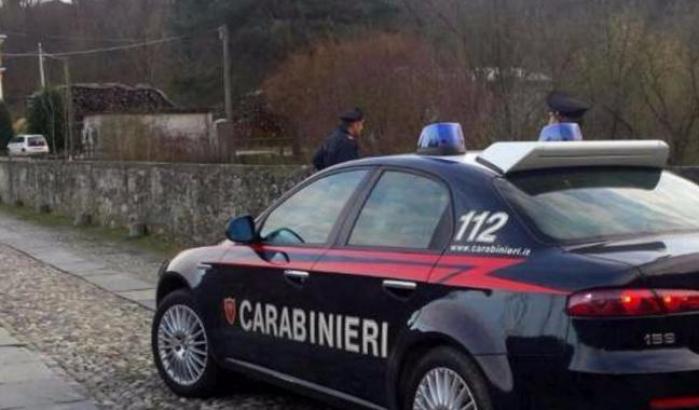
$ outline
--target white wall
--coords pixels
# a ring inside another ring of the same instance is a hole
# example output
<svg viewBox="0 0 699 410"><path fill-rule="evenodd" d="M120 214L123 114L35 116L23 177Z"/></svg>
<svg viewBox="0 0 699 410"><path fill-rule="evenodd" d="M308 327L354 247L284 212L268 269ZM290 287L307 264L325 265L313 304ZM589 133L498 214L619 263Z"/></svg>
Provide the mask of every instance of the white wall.
<svg viewBox="0 0 699 410"><path fill-rule="evenodd" d="M138 133L140 138L168 138L180 140L184 138L194 143L206 143L211 146L216 146L215 131L213 124L213 115L209 113L165 113L161 114L103 114L87 116L84 119L81 139L84 150L88 155L100 152L102 148L108 145L109 139L125 139Z"/></svg>

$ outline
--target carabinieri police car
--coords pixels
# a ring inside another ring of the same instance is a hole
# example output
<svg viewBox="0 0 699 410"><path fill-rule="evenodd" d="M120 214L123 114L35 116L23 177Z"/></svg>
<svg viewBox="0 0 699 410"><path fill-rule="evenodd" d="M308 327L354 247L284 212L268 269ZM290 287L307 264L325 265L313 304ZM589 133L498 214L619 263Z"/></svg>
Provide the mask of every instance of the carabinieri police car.
<svg viewBox="0 0 699 410"><path fill-rule="evenodd" d="M160 375L175 393L189 397L210 396L221 383L233 385L240 375L260 378L344 407L406 409L678 409L699 406L699 187L664 169L669 147L661 141L533 142L496 143L484 151L467 153L459 125L438 123L425 129L418 154L366 159L340 165L311 176L256 219L246 216L231 221L226 241L215 246L186 251L161 268L152 336L153 355Z"/></svg>

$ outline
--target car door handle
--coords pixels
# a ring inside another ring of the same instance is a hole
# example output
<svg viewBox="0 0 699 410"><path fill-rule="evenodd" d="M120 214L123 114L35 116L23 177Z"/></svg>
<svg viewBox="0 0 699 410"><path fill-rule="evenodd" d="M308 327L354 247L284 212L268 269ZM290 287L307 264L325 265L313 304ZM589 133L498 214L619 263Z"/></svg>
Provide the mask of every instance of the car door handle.
<svg viewBox="0 0 699 410"><path fill-rule="evenodd" d="M412 290L416 289L417 285L415 282L402 281L390 280L384 280L383 285L385 288L405 290Z"/></svg>
<svg viewBox="0 0 699 410"><path fill-rule="evenodd" d="M382 284L385 290L389 293L401 299L407 299L416 289L418 285L414 282L404 281L390 280L384 280Z"/></svg>
<svg viewBox="0 0 699 410"><path fill-rule="evenodd" d="M285 277L291 282L298 285L303 285L304 283L310 276L309 272L296 270L285 270L284 273Z"/></svg>

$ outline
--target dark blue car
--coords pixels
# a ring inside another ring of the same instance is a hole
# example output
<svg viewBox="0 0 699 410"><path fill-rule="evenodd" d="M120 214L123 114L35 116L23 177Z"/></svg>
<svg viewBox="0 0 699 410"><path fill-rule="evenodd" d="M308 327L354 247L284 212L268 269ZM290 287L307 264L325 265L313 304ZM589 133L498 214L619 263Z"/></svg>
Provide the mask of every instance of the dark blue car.
<svg viewBox="0 0 699 410"><path fill-rule="evenodd" d="M162 268L152 335L154 360L163 379L174 392L185 397L207 397L242 376L260 378L342 407L406 409L678 409L699 406L699 187L664 169L669 149L663 142L643 141L543 143L499 143L480 153L465 153L458 134L444 126L421 140L421 154L368 159L339 165L310 177L256 219L241 217L230 222L227 241L214 246L186 251Z"/></svg>

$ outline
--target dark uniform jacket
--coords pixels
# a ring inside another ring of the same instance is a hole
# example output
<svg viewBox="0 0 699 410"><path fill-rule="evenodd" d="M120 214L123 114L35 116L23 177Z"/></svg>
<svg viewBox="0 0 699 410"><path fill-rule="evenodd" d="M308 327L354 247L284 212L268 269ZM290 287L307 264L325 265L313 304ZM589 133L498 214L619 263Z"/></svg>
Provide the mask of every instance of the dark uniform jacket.
<svg viewBox="0 0 699 410"><path fill-rule="evenodd" d="M357 159L360 157L358 142L342 127L338 127L330 136L329 135L313 157L313 164L318 171L332 166L341 163Z"/></svg>

